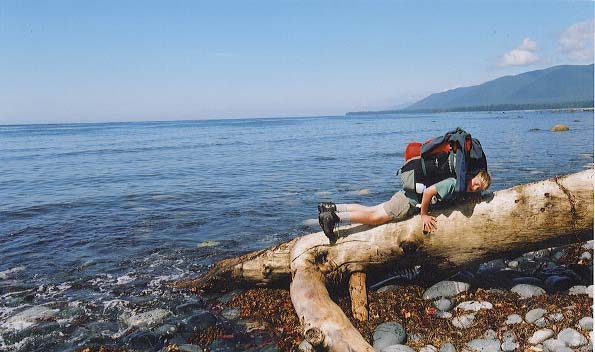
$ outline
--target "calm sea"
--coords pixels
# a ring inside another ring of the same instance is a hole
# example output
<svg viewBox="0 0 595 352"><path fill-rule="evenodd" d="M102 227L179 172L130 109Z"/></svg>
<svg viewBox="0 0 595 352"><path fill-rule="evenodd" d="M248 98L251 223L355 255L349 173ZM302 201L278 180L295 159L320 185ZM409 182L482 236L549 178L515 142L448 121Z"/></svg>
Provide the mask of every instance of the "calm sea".
<svg viewBox="0 0 595 352"><path fill-rule="evenodd" d="M38 349L62 351L88 344L110 343L109 337L93 335L93 325L102 321L113 334L123 330L121 315L160 307L169 308L187 299L187 293L170 290L165 283L178 279L198 275L217 259L272 245L317 230L316 203L323 200L376 204L387 200L400 187L395 171L402 165L405 143L428 139L460 126L482 141L493 177L492 191L593 167L593 112L510 112L429 114L124 123L0 126L0 350L32 351ZM58 323L47 329L10 318L23 310L41 305L58 310ZM569 132L548 132L553 125L562 123L571 127Z"/></svg>

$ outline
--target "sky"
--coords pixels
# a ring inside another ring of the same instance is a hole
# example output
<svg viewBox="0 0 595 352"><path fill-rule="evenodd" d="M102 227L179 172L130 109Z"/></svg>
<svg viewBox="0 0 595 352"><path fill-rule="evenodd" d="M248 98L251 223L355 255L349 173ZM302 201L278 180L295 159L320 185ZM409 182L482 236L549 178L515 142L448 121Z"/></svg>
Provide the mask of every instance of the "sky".
<svg viewBox="0 0 595 352"><path fill-rule="evenodd" d="M0 0L0 124L93 122L341 115L349 111L391 109L412 103L433 93L464 86L476 85L495 78L563 64L593 64L593 35L594 3L589 1L286 1L173 1L126 1Z"/></svg>

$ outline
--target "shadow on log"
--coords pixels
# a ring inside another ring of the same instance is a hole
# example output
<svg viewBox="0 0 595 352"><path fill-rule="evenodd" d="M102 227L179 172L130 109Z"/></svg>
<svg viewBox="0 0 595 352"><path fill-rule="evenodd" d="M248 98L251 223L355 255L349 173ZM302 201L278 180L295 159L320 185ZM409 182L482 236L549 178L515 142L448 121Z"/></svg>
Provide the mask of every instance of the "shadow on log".
<svg viewBox="0 0 595 352"><path fill-rule="evenodd" d="M318 350L341 351L375 351L352 325L340 308L330 298L327 287L345 280L355 273L360 277L351 280L354 292L361 291L362 274L404 268L419 264L430 265L444 272L455 271L467 266L506 256L518 255L528 251L592 239L593 225L593 169L502 190L485 197L480 204L461 204L430 212L438 219L438 229L428 235L422 234L419 217L396 223L390 223L375 227L359 225L340 228L340 238L334 246L330 246L327 237L321 232L310 234L270 248L219 262L203 277L179 285L210 289L221 284L273 285L290 283L290 292L293 305L302 324L305 338ZM366 301L357 293L351 305L363 318L366 314L361 311ZM415 244L417 251L405 254L402 248L402 243Z"/></svg>

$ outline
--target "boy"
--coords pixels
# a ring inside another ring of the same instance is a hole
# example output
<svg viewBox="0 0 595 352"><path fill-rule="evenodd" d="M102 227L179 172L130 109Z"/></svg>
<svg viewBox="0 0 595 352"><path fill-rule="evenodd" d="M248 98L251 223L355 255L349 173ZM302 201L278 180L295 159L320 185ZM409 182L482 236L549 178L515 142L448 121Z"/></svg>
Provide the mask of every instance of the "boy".
<svg viewBox="0 0 595 352"><path fill-rule="evenodd" d="M421 223L424 233L434 231L437 227L437 220L432 216L428 214L430 204L451 198L455 192L456 179L451 177L436 183L424 189L421 196L415 193L402 190L396 193L389 201L370 207L357 204L335 204L331 202L318 204L319 222L325 234L329 239L331 244L335 243L338 237L334 232L334 227L340 222L348 222L374 225L378 225L393 221L402 221L414 215L417 206L421 208ZM491 183L491 177L487 170L483 170L467 181L466 192L474 193L483 191L488 189Z"/></svg>

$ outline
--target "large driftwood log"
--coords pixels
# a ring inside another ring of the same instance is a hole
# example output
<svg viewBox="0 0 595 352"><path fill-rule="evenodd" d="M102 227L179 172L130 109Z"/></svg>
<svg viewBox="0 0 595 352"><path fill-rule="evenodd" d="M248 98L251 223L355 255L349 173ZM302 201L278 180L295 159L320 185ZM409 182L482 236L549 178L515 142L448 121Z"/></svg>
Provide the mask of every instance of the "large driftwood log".
<svg viewBox="0 0 595 352"><path fill-rule="evenodd" d="M190 284L206 287L221 280L257 284L269 284L288 280L291 274L290 293L295 310L303 325L305 338L321 350L340 351L374 351L352 325L342 311L329 297L326 284L348 277L352 273L368 273L375 269L406 267L421 263L434 265L439 270L455 270L465 266L504 256L552 246L566 244L592 238L593 226L593 169L520 186L493 193L478 204L467 203L448 208L431 211L438 221L438 229L429 235L422 234L418 216L405 221L377 226L349 226L340 229L341 237L334 246L330 246L327 238L320 232L301 237L275 247L218 263L206 276ZM403 243L416 243L417 251L405 254L402 248Z"/></svg>

